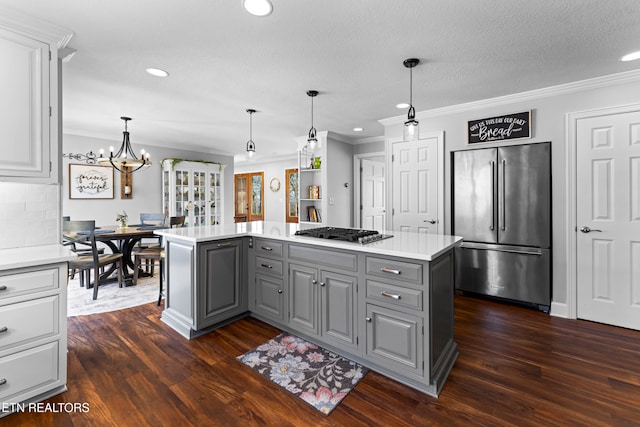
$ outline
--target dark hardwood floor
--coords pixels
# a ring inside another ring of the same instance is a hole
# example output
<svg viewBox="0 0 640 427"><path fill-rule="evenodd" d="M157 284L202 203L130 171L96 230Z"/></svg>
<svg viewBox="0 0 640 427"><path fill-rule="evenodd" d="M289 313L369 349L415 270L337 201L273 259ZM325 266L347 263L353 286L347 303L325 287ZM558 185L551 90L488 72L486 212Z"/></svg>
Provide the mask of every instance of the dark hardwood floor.
<svg viewBox="0 0 640 427"><path fill-rule="evenodd" d="M439 398L433 398L371 371L329 416L325 416L236 361L235 357L276 335L279 330L249 317L189 342L160 321L160 309L153 304L111 313L69 318L68 391L47 401L51 403L88 403L88 412L60 413L19 413L0 419L0 425L23 426L352 426L419 426L427 425L608 426L640 425L640 332L588 322L555 318L535 310L457 295L455 315L455 332L460 354Z"/></svg>

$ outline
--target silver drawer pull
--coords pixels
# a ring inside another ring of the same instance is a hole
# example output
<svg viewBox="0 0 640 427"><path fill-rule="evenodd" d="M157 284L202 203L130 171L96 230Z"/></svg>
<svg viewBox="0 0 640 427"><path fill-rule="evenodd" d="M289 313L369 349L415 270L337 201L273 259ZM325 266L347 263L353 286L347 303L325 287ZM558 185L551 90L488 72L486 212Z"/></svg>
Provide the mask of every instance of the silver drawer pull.
<svg viewBox="0 0 640 427"><path fill-rule="evenodd" d="M392 294L388 292L384 291L382 291L381 294L383 296L398 300L402 299L401 298L401 296L396 294Z"/></svg>
<svg viewBox="0 0 640 427"><path fill-rule="evenodd" d="M4 333L8 331L8 328L6 326L2 326L4 327L0 328L0 333Z"/></svg>
<svg viewBox="0 0 640 427"><path fill-rule="evenodd" d="M6 285L2 285L1 287L0 285L0 291L4 291L7 290L7 286Z"/></svg>
<svg viewBox="0 0 640 427"><path fill-rule="evenodd" d="M382 272L389 273L399 275L401 274L401 271L393 269L385 268L387 267L383 267L380 269Z"/></svg>
<svg viewBox="0 0 640 427"><path fill-rule="evenodd" d="M5 385L7 382L6 378L2 378L1 380L0 378L0 386Z"/></svg>
<svg viewBox="0 0 640 427"><path fill-rule="evenodd" d="M268 251L272 251L273 249L271 247L265 246L260 247L264 250Z"/></svg>
<svg viewBox="0 0 640 427"><path fill-rule="evenodd" d="M234 244L232 243L220 243L222 244L217 244L218 249L219 248L232 246Z"/></svg>
<svg viewBox="0 0 640 427"><path fill-rule="evenodd" d="M271 269L274 268L270 265L262 263L261 265L262 267Z"/></svg>

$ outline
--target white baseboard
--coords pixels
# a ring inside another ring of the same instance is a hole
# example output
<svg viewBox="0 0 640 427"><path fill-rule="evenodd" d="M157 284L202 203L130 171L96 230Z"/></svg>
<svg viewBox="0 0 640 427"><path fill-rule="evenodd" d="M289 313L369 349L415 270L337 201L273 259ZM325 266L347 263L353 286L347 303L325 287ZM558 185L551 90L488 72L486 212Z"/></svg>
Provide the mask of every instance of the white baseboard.
<svg viewBox="0 0 640 427"><path fill-rule="evenodd" d="M569 310L568 311L568 306L566 303L562 303L552 302L551 304L550 311L550 315L557 317L569 318L568 314Z"/></svg>

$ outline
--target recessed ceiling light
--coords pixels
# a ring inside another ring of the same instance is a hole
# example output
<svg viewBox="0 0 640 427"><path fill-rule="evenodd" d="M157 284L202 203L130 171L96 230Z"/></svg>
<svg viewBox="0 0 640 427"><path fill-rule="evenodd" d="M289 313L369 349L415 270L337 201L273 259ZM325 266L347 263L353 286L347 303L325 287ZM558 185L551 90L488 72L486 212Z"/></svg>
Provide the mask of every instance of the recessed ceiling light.
<svg viewBox="0 0 640 427"><path fill-rule="evenodd" d="M633 61L639 59L640 59L640 51L636 51L625 55L620 58L620 61L626 62L629 61Z"/></svg>
<svg viewBox="0 0 640 427"><path fill-rule="evenodd" d="M361 127L355 127L354 126L353 131L358 132L362 132L364 129Z"/></svg>
<svg viewBox="0 0 640 427"><path fill-rule="evenodd" d="M271 14L273 7L269 0L242 0L242 4L245 10L252 15L262 17Z"/></svg>
<svg viewBox="0 0 640 427"><path fill-rule="evenodd" d="M166 77L170 74L168 72L161 69L155 68L147 68L145 71L149 74L158 77Z"/></svg>
<svg viewBox="0 0 640 427"><path fill-rule="evenodd" d="M402 109L410 107L410 104L406 103L400 103L395 106L397 107L395 108Z"/></svg>

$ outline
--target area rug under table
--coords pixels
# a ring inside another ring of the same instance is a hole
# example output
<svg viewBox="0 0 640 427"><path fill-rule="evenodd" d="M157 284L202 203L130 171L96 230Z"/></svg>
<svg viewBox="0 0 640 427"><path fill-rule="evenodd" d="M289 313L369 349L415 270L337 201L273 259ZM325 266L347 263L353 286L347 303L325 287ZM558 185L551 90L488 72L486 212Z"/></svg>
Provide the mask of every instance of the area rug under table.
<svg viewBox="0 0 640 427"><path fill-rule="evenodd" d="M366 367L288 333L283 333L236 358L240 361L309 404L327 416L356 385L368 371Z"/></svg>

